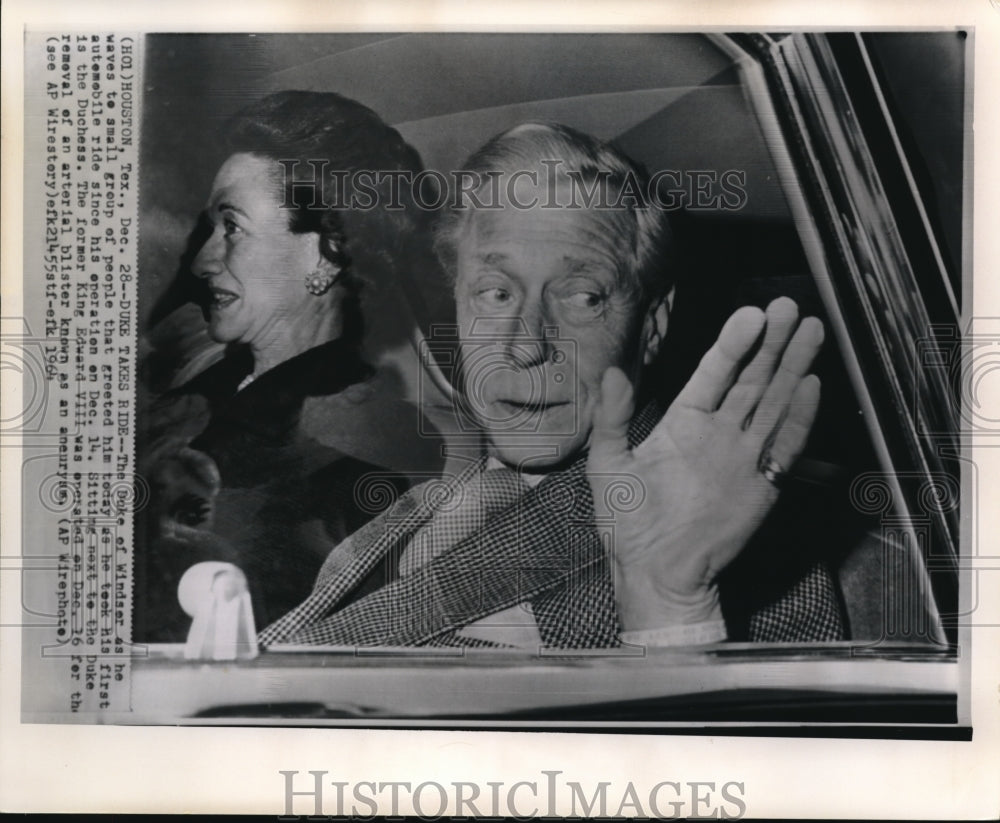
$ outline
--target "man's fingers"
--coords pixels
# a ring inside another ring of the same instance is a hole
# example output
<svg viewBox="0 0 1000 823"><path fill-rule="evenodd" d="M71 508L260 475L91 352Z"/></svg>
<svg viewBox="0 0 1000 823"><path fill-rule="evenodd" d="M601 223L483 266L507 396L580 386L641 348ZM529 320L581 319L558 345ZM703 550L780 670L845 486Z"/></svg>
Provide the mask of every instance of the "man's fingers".
<svg viewBox="0 0 1000 823"><path fill-rule="evenodd" d="M799 381L788 406L787 415L776 432L769 449L770 454L786 471L791 469L803 450L816 417L820 399L820 379L814 375L810 375Z"/></svg>
<svg viewBox="0 0 1000 823"><path fill-rule="evenodd" d="M766 325L764 338L758 351L740 373L739 378L727 394L720 407L720 412L734 416L742 420L750 415L764 393L798 324L799 314L797 304L788 297L780 297L770 303L765 311Z"/></svg>
<svg viewBox="0 0 1000 823"><path fill-rule="evenodd" d="M590 465L599 465L603 462L627 453L629 449L628 438L629 425L634 411L634 395L631 383L625 374L619 368L611 367L604 373L594 413L590 447Z"/></svg>
<svg viewBox="0 0 1000 823"><path fill-rule="evenodd" d="M810 317L802 321L785 350L778 369L773 376L753 414L749 429L762 438L769 436L785 414L788 405L802 380L808 373L824 339L823 324L816 318Z"/></svg>
<svg viewBox="0 0 1000 823"><path fill-rule="evenodd" d="M703 358L695 372L675 400L676 404L706 412L714 412L733 384L739 366L759 338L765 324L765 313L758 308L747 306L739 309L727 320L716 342Z"/></svg>

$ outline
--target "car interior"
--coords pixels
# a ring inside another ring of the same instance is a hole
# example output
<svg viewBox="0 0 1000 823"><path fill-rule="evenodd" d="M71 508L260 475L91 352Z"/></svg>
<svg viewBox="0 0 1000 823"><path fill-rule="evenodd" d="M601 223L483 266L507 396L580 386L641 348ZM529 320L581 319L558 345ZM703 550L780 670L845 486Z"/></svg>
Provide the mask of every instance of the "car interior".
<svg viewBox="0 0 1000 823"><path fill-rule="evenodd" d="M279 89L334 90L366 103L418 150L426 168L449 172L493 135L527 120L556 121L613 142L652 172L668 170L659 191L678 205L670 215L676 250L677 285L663 361L647 383L666 400L681 388L734 309L787 296L825 323L827 339L814 369L822 381L822 403L813 434L775 510L745 553L725 574L745 584L755 567L754 586L780 585L783 576L820 559L836 570L851 642L798 652L808 680L822 681L821 658L919 656L953 661L957 635L960 458L929 442L897 434L911 424L889 386L908 380L918 365L909 337L884 315L860 311L846 262L831 251L855 239L827 240L833 222L813 205L834 187L807 174L790 122L818 134L804 102L798 120L787 113L780 82L806 96L797 74L840 69L827 88L851 89L866 139L879 112L892 124L911 199L921 201L921 223L914 225L900 205L901 235L913 255L912 236L935 245L946 281L915 294L934 324L957 324L962 292L962 104L964 44L961 37L878 34L834 34L812 41L800 37L703 34L461 34L231 35L159 35L147 44L147 82L164 93L148 101L144 120L142 212L147 217L140 252L147 274L140 285L148 353L145 390L151 398L219 355L201 330L199 313L186 303L180 261L215 157L197 141L245 102ZM460 704L473 705L475 688L493 695L483 715L557 719L575 716L566 706L608 701L618 687L597 658L572 660L542 689L535 674L504 672L525 662L497 652L490 663L480 663ZM243 694L222 673L190 669L183 687L207 696L190 703L188 716L225 722L252 716L365 720L388 713L303 696L299 713L262 701L259 680ZM597 718L795 718L733 697L742 686L741 669L731 667L709 691L730 694L727 705L632 703L628 714L588 714ZM449 403L440 375L422 375L421 343L430 333L430 319L413 310L409 330L382 357L403 378L405 399L430 406ZM343 666L345 683L381 661L378 655L351 655L332 663L304 650L284 649L279 656L316 678L330 665ZM904 81L913 56L934 55L939 69L923 97ZM599 683L552 709L556 680L583 672ZM954 707L930 716L885 709L859 679L854 688L868 695L869 716L954 719ZM704 665L678 677L670 692L691 697L705 677ZM421 698L398 711L426 718L448 713L439 701ZM857 331L860 322L899 343L882 354ZM880 199L894 209L893 164L886 164ZM161 672L177 651L153 649L150 672ZM406 677L419 678L430 658L409 655ZM954 408L933 407L943 427L954 433ZM758 652L731 638L742 667ZM829 720L856 717L840 703L821 716ZM851 168L816 151L821 168ZM948 104L947 116L927 117L927 106ZM928 685L928 693L950 692L950 679ZM136 688L152 702L159 692L152 682ZM426 295L425 305L448 303L439 293ZM711 661L730 660L723 649Z"/></svg>

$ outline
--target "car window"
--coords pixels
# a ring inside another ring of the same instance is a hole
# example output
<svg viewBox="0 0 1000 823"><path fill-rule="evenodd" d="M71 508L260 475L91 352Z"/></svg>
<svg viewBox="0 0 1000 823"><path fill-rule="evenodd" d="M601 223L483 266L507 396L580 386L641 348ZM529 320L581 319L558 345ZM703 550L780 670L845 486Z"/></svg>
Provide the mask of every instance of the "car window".
<svg viewBox="0 0 1000 823"><path fill-rule="evenodd" d="M964 41L959 35L799 34L787 35L592 35L530 35L278 36L248 46L236 37L157 36L148 47L148 73L185 100L190 116L181 136L166 131L168 95L150 102L144 127L159 136L144 142L144 174L168 185L143 188L146 212L172 214L179 226L148 223L144 265L161 276L145 280L145 336L155 344L147 357L144 388L151 408L220 355L202 334L202 319L177 283L190 256L190 219L202 206L193 195L216 163L190 136L216 126L241 103L281 88L336 89L371 106L418 150L427 169L450 172L490 136L525 120L556 120L614 142L659 177L658 193L670 206L677 280L665 358L650 385L665 404L677 395L733 310L786 295L824 322L828 337L815 366L824 390L816 426L777 507L728 576L734 587L772 585L817 561L831 566L852 640L795 650L807 688L822 689L815 654L841 661L854 653L951 659L957 640L961 451L955 390L959 319L963 298L962 148L967 135L962 98ZM422 362L420 342L431 337L435 317L451 323L447 283L419 284L400 298L410 326L381 353L399 396L433 418L452 402L447 358ZM564 665L553 659L484 650L463 658L399 656L402 672L469 665L473 680L493 665L513 669ZM303 667L313 675L318 653L335 655L321 665L391 667L384 657L344 656L344 650L283 646L246 667ZM205 85L170 58L173 50L216 56L234 48L260 49L260 58ZM690 685L715 665L722 672L736 655L782 654L781 649L757 650L733 636L731 647L683 659ZM299 715L362 717L392 713L383 705L367 708L354 697L332 710L310 679ZM929 96L916 95L904 72L914 56L933 53L946 62ZM155 649L145 671L151 679L181 662L177 645ZM265 712L251 692L220 707L198 702L198 712ZM596 655L581 667L585 672L618 665L640 670L638 660ZM174 409L172 420L195 425L206 410L196 405ZM139 581L151 593L172 586L148 566ZM587 698L609 716L616 698L612 687ZM410 466L393 495L433 472ZM949 107L939 123L925 113L940 98ZM485 713L531 712L531 705L490 707ZM171 634L157 639L181 643L187 624L182 620ZM312 579L325 558L318 552L304 578ZM927 683L928 693L948 693L951 683ZM539 55L562 70L538 73ZM735 688L731 676L719 674L718 691ZM640 689L628 691L629 701L655 698ZM475 73L457 75L474 54ZM339 524L344 538L363 523ZM187 671L187 688L198 691L197 678ZM258 614L258 629L275 616Z"/></svg>

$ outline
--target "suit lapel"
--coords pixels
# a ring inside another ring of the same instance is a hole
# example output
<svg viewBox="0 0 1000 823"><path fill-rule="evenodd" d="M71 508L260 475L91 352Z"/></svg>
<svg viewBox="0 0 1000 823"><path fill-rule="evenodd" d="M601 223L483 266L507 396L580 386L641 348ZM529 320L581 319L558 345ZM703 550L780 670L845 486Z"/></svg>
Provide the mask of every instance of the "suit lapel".
<svg viewBox="0 0 1000 823"><path fill-rule="evenodd" d="M572 585L574 579L604 559L593 529L593 513L589 489L581 462L567 471L552 475L520 497L516 503L491 520L487 527L458 544L435 563L430 563L402 595L410 602L428 601L425 620L400 624L388 639L392 645L418 644L507 608L532 600L544 592Z"/></svg>
<svg viewBox="0 0 1000 823"><path fill-rule="evenodd" d="M325 616L337 609L343 599L355 589L395 548L397 553L420 527L426 524L438 507L450 499L469 478L481 471L485 462L483 458L472 463L459 473L445 480L430 480L411 489L382 514L362 527L332 550L320 571L311 595L297 607L261 632L258 639L262 645L285 642L324 620ZM312 642L336 643L336 639L321 638Z"/></svg>
<svg viewBox="0 0 1000 823"><path fill-rule="evenodd" d="M440 635L557 588L571 587L576 579L604 566L604 556L593 525L593 509L582 460L565 471L551 475L490 521L488 527L472 535L409 576L399 579L336 613L296 637L307 643L319 637L332 637L345 644L404 646L423 644Z"/></svg>
<svg viewBox="0 0 1000 823"><path fill-rule="evenodd" d="M552 474L520 498L517 503L492 520L486 529L469 537L410 579L399 581L376 595L403 603L423 603L417 620L400 620L379 641L391 645L416 645L527 600L536 602L535 615L545 645L560 646L588 645L598 638L601 644L613 644L617 634L617 615L614 603L613 581L605 551L595 525L593 504L584 455L563 471ZM628 438L633 446L645 440L663 414L663 407L650 402L633 418Z"/></svg>
<svg viewBox="0 0 1000 823"><path fill-rule="evenodd" d="M488 527L473 534L410 575L393 582L337 611L338 605L390 551L401 552L417 529L426 524L438 506L485 466L483 457L442 486L440 495L428 492L425 483L405 495L385 514L365 526L332 552L320 573L311 598L261 633L261 643L284 642L399 646L420 645L481 618L528 600L560 605L535 612L546 645L580 645L577 633L607 639L616 636L612 581L595 523L584 455L568 468L549 476L489 522ZM663 410L648 405L633 421L629 437L633 445L647 437ZM598 602L576 602L594 596Z"/></svg>

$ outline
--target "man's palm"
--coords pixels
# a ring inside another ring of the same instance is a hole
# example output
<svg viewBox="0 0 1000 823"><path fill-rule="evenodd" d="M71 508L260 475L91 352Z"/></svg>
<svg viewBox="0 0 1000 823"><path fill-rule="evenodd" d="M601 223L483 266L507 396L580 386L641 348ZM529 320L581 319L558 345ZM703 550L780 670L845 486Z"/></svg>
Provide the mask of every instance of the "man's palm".
<svg viewBox="0 0 1000 823"><path fill-rule="evenodd" d="M643 628L694 603L693 615L709 595L716 577L739 553L778 498L778 489L760 471L761 458L769 456L788 470L803 449L819 403L819 380L806 374L823 341L822 325L812 317L799 324L796 304L785 298L774 301L765 313L747 306L733 314L689 381L649 437L634 450L628 448L627 433L633 410L633 391L625 374L614 368L605 373L592 436L588 468L597 514L614 520L613 552L620 611L625 628ZM642 499L636 509L625 514L614 512L614 487L624 479L637 485ZM758 351L746 362L758 342Z"/></svg>

